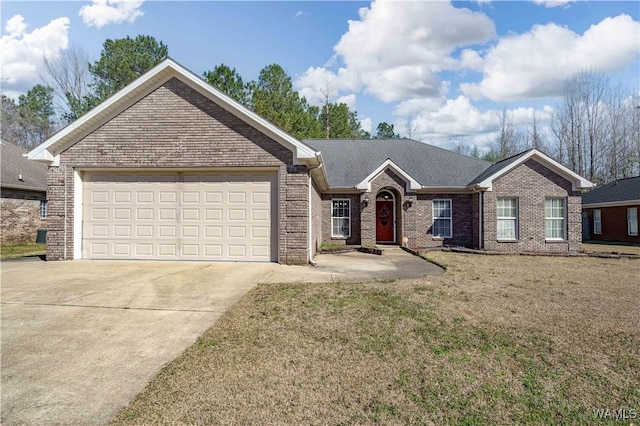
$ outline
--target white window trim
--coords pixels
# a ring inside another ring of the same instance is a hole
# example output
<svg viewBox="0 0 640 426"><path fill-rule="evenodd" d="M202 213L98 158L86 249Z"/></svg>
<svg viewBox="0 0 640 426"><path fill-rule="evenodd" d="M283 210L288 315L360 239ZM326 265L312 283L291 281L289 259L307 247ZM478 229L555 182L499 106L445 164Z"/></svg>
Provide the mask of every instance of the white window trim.
<svg viewBox="0 0 640 426"><path fill-rule="evenodd" d="M598 235L602 234L601 210L596 208L593 212L594 233L594 234Z"/></svg>
<svg viewBox="0 0 640 426"><path fill-rule="evenodd" d="M351 234L351 199L347 198L335 198L331 200L331 234L332 238L345 239L350 238ZM348 202L348 217L333 217L333 205L334 201L344 201ZM348 235L335 235L333 231L334 227L333 222L334 218L337 219L343 219L348 218Z"/></svg>
<svg viewBox="0 0 640 426"><path fill-rule="evenodd" d="M544 228L545 236L545 241L567 241L567 207L566 198L560 197L545 197L544 213L545 225L545 230ZM547 229L546 226L546 220L556 220L561 218L559 217L547 217L546 206L546 201L552 199L558 199L562 200L563 204L563 213L564 213L562 218L563 222L563 238L551 238L546 236Z"/></svg>
<svg viewBox="0 0 640 426"><path fill-rule="evenodd" d="M435 235L435 231L433 234L433 239L444 239L453 237L453 218L452 220L453 212L453 208L452 199L432 199L432 228L433 230L436 220L435 211L435 207L436 201L449 201L449 206L450 216L446 217L438 218L439 219L449 219L449 234L446 236L439 235Z"/></svg>
<svg viewBox="0 0 640 426"><path fill-rule="evenodd" d="M631 236L638 236L638 210L635 206L631 208L627 208L627 225L628 235ZM631 224L635 222L635 231L633 234L631 231ZM632 210L635 214L631 214Z"/></svg>
<svg viewBox="0 0 640 426"><path fill-rule="evenodd" d="M48 204L47 200L40 200L40 218L42 219L46 219L48 214Z"/></svg>
<svg viewBox="0 0 640 426"><path fill-rule="evenodd" d="M496 204L496 237L498 241L519 241L519 201L518 197L498 197ZM497 202L501 199L515 199L515 217L498 216ZM514 227L514 231L515 237L511 238L502 237L498 236L498 228L497 223L501 220L514 220L515 224Z"/></svg>

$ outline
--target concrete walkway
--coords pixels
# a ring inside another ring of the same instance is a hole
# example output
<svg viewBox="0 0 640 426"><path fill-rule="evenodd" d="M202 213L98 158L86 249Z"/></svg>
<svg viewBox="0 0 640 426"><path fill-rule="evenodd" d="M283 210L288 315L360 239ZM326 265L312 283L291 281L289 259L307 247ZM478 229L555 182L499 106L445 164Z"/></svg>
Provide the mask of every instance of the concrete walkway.
<svg viewBox="0 0 640 426"><path fill-rule="evenodd" d="M274 264L240 263L100 261L45 262L38 260L4 261L0 264L1 292L1 421L2 425L25 424L35 425L56 424L90 425L106 423L152 379L164 365L177 357L211 326L232 305L258 283L364 281L376 279L413 278L441 273L440 268L396 248L386 248L383 256L358 253L317 256L317 267L286 266Z"/></svg>
<svg viewBox="0 0 640 426"><path fill-rule="evenodd" d="M411 254L396 246L380 246L384 254L378 255L362 253L357 251L337 254L320 254L315 257L316 267L284 266L275 270L260 283L331 282L350 282L397 279L414 279L423 277L439 275L444 272L441 268L417 256Z"/></svg>

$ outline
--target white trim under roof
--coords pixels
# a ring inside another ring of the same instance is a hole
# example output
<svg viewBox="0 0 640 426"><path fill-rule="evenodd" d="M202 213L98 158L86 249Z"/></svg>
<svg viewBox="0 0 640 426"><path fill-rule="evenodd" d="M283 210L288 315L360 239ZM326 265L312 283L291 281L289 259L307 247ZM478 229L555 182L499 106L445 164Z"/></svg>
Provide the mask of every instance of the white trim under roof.
<svg viewBox="0 0 640 426"><path fill-rule="evenodd" d="M583 203L581 208L589 208L622 207L629 206L640 205L640 198L635 200L626 200L609 202L591 203Z"/></svg>
<svg viewBox="0 0 640 426"><path fill-rule="evenodd" d="M44 162L50 164L56 160L60 153L141 98L145 96L172 78L178 79L203 95L224 109L292 151L294 155L294 163L298 164L317 165L318 159L315 150L303 143L252 111L240 104L170 58L167 58L115 94L32 150L27 155L28 159Z"/></svg>
<svg viewBox="0 0 640 426"><path fill-rule="evenodd" d="M409 185L409 189L414 190L419 190L423 188L417 181L401 168L397 165L390 159L388 159L384 162L370 174L362 181L356 185L356 189L363 190L371 193L371 182L387 169L391 169L392 170L406 181Z"/></svg>
<svg viewBox="0 0 640 426"><path fill-rule="evenodd" d="M592 188L594 184L541 152L537 150L533 149L512 163L493 174L477 184L476 186L486 190L491 190L493 181L503 175L532 158L565 178L571 182L573 191L577 191L588 188Z"/></svg>

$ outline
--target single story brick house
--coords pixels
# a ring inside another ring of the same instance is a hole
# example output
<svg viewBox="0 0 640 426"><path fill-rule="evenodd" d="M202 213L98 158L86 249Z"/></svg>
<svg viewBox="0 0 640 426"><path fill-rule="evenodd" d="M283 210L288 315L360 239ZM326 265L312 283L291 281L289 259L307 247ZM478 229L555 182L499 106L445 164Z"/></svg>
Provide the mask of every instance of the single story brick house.
<svg viewBox="0 0 640 426"><path fill-rule="evenodd" d="M583 194L582 198L583 218L583 239L588 240L613 241L635 243L640 243L640 238L638 230L638 213L640 209L640 176L613 181Z"/></svg>
<svg viewBox="0 0 640 426"><path fill-rule="evenodd" d="M1 141L0 146L1 165L0 170L1 179L0 184L1 244L17 244L36 243L37 230L46 228L47 204L46 194L47 180L47 165L27 160L23 155L25 151L19 147L7 141Z"/></svg>
<svg viewBox="0 0 640 426"><path fill-rule="evenodd" d="M541 153L532 149L494 165L412 140L298 140L217 90L169 58L30 152L28 158L49 163L48 259L197 259L239 261L269 261L290 264L308 264L322 242L353 245L406 244L411 247L430 247L448 244L499 251L576 252L581 244L581 191L593 184Z"/></svg>

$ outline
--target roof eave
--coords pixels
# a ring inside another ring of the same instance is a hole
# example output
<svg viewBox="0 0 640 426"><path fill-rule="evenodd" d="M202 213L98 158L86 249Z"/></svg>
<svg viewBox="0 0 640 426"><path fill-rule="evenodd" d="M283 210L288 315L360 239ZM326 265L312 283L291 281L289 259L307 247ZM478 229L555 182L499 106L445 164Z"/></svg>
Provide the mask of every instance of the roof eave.
<svg viewBox="0 0 640 426"><path fill-rule="evenodd" d="M617 207L621 207L635 205L640 205L640 199L634 199L630 200L626 200L606 202L588 203L582 203L582 208L594 208Z"/></svg>

